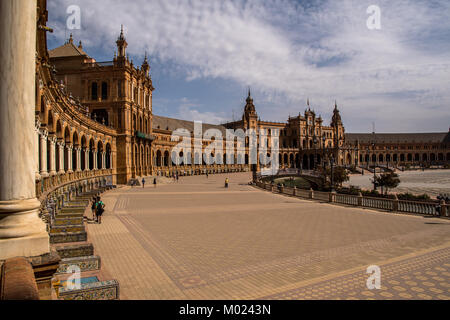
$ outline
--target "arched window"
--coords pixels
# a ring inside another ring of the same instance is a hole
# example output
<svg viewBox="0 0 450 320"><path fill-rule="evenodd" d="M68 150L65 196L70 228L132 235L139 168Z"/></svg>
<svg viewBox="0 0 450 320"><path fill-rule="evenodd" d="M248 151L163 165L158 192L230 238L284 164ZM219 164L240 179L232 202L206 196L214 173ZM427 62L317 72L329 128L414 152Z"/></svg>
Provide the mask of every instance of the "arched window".
<svg viewBox="0 0 450 320"><path fill-rule="evenodd" d="M91 86L91 94L92 100L98 100L98 84L95 82L93 82Z"/></svg>
<svg viewBox="0 0 450 320"><path fill-rule="evenodd" d="M102 100L107 100L108 98L108 86L107 82L102 82Z"/></svg>

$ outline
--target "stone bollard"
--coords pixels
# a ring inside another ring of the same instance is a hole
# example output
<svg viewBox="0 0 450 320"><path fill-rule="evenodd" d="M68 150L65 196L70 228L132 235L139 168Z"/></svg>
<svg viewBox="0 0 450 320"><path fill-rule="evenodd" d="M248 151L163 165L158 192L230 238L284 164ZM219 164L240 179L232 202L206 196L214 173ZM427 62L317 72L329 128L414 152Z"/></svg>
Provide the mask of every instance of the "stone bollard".
<svg viewBox="0 0 450 320"><path fill-rule="evenodd" d="M329 197L329 202L332 203L336 202L336 193L337 192L334 191L330 192Z"/></svg>
<svg viewBox="0 0 450 320"><path fill-rule="evenodd" d="M393 204L393 211L396 212L399 210L399 200L396 194L394 195Z"/></svg>
<svg viewBox="0 0 450 320"><path fill-rule="evenodd" d="M361 192L359 192L358 197L358 206L362 206L361 207L363 206L363 197Z"/></svg>
<svg viewBox="0 0 450 320"><path fill-rule="evenodd" d="M284 187L285 186L281 185L279 191L280 189L280 194L283 194L284 192Z"/></svg>
<svg viewBox="0 0 450 320"><path fill-rule="evenodd" d="M441 206L440 212L440 216L443 217L447 216L447 208L446 203L444 199L441 199L440 202L440 208Z"/></svg>
<svg viewBox="0 0 450 320"><path fill-rule="evenodd" d="M297 187L294 186L293 191L293 195L294 197L297 196Z"/></svg>
<svg viewBox="0 0 450 320"><path fill-rule="evenodd" d="M311 187L309 194L309 198L311 199L314 199L314 191Z"/></svg>
<svg viewBox="0 0 450 320"><path fill-rule="evenodd" d="M275 191L275 187L272 183L271 188L271 192L274 192Z"/></svg>

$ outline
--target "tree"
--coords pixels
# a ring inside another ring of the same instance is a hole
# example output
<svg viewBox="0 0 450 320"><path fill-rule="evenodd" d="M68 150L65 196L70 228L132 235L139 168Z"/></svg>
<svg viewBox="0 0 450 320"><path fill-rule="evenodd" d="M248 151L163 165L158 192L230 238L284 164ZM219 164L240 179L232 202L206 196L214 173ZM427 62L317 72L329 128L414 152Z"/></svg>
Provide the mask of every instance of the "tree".
<svg viewBox="0 0 450 320"><path fill-rule="evenodd" d="M337 185L342 186L343 183L349 181L350 179L349 175L347 171L344 167L334 167L333 170L333 176L334 184ZM328 168L322 172L322 175L326 176L324 177L326 181L328 176L329 178L331 183L331 168Z"/></svg>
<svg viewBox="0 0 450 320"><path fill-rule="evenodd" d="M397 187L400 183L399 175L393 172L394 171L390 171L388 172L375 177L375 182L377 186L381 187L382 195L383 193L383 188L385 192L385 194L387 194L389 189L393 189Z"/></svg>

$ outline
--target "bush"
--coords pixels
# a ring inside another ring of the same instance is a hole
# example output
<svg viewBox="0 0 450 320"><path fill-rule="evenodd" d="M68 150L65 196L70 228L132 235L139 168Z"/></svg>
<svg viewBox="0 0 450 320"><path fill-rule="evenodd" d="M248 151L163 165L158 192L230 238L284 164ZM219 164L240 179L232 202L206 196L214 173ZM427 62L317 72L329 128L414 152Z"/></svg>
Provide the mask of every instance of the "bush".
<svg viewBox="0 0 450 320"><path fill-rule="evenodd" d="M430 201L431 199L431 197L427 194L418 195L414 195L410 193L401 193L403 194L398 194L397 196L399 200L414 201Z"/></svg>

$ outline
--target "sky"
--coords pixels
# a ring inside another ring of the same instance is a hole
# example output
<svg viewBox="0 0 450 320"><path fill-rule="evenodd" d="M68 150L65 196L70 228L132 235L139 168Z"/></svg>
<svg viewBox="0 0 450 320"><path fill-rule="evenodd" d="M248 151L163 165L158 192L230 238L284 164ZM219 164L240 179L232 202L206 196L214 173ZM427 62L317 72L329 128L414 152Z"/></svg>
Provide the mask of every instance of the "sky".
<svg viewBox="0 0 450 320"><path fill-rule="evenodd" d="M127 52L136 66L142 64L146 51L149 57L154 88L153 109L157 115L214 123L241 119L249 87L260 119L284 123L289 117L304 113L308 98L312 108L329 124L336 100L347 132L372 132L374 123L377 132L448 132L450 124L450 1L446 0L244 0L96 0L48 0L49 24L55 31L47 36L49 49L61 46L72 32L75 42L82 41L84 50L98 61L112 61L116 47L115 43L122 24L128 44ZM72 29L77 17L72 10L74 4L80 9L79 29ZM379 15L371 8L374 4L379 10Z"/></svg>

